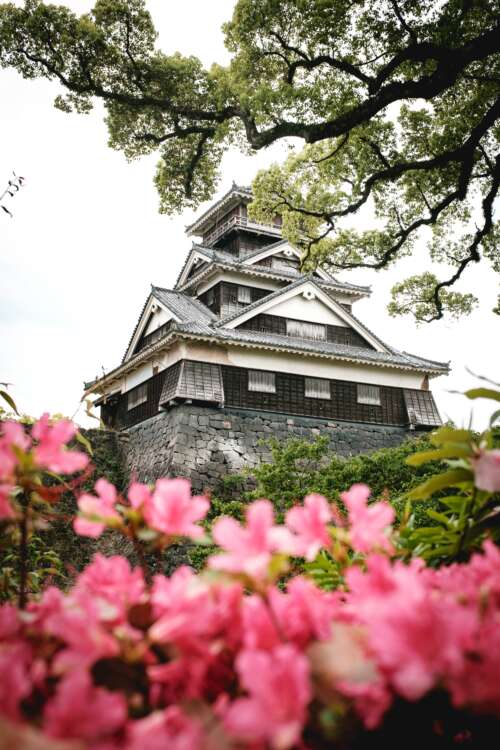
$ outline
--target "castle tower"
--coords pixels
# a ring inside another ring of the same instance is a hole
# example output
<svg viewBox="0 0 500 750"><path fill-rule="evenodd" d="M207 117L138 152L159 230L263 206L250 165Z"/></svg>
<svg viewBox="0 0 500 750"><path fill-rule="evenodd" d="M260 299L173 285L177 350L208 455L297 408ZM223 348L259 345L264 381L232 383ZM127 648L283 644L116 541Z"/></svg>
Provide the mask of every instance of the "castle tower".
<svg viewBox="0 0 500 750"><path fill-rule="evenodd" d="M85 386L87 395L96 394L104 424L128 433L128 466L145 482L166 474L190 476L195 487L212 486L222 475L256 463L267 450L260 438L328 435L332 450L347 455L401 442L411 430L429 430L442 423L428 384L430 378L448 372L448 365L397 350L382 340L352 313L353 304L370 295L370 288L339 281L320 268L310 275L301 274L299 252L282 238L278 219L271 225L260 225L248 219L247 206L252 196L249 188L234 186L186 230L201 240L191 247L174 289L152 286L120 366Z"/></svg>

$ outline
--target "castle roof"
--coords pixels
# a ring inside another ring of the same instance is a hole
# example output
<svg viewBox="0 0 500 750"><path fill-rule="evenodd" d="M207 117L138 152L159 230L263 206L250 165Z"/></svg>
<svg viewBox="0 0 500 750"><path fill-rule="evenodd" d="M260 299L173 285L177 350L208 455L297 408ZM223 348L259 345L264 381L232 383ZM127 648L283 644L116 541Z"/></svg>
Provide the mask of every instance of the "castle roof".
<svg viewBox="0 0 500 750"><path fill-rule="evenodd" d="M220 319L201 302L183 292L153 286L130 341L128 352L144 316L149 300L155 299L175 316L169 323L163 335L153 343L124 359L121 365L91 383L86 384L88 390L93 391L99 386L105 387L128 371L179 340L188 339L272 351L302 354L341 361L421 372L434 376L449 372L449 363L438 362L396 349L382 341L351 313L344 311L346 318L380 344L379 350L325 341L298 339L274 333L227 327L230 323L242 315L242 311ZM297 289L307 282L312 284L321 292L321 285L307 276L246 307L243 313L256 312L262 305L278 298L293 289Z"/></svg>
<svg viewBox="0 0 500 750"><path fill-rule="evenodd" d="M285 281L293 281L304 278L304 274L297 269L283 267L278 269L248 262L260 255L271 250L277 251L288 245L286 239L249 253L239 256L215 248L211 248L194 243L177 279L175 289L185 290L200 282L215 270L230 270L237 271L246 275ZM317 283L324 287L357 297L369 296L372 289L368 286L358 285L338 280L325 271L321 271L322 278L316 278ZM197 272L187 278L186 272L195 256L206 260L206 264Z"/></svg>

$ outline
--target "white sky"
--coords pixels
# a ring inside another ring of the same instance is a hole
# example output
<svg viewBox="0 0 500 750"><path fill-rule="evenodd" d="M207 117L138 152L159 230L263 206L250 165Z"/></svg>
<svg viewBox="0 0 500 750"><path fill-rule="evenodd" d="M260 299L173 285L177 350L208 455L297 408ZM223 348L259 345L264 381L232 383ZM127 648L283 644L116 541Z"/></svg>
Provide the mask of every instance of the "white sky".
<svg viewBox="0 0 500 750"><path fill-rule="evenodd" d="M82 394L82 382L118 365L152 284L172 287L191 244L183 229L193 218L192 211L173 217L159 215L157 195L152 182L156 156L128 164L122 154L107 148L107 134L100 105L88 116L61 113L51 105L59 86L42 80L26 81L12 70L0 70L3 109L0 127L0 193L13 168L27 179L24 190L9 203L15 218L0 215L0 381L12 382L12 393L22 411L36 416L45 410L73 415ZM445 321L417 328L411 319L390 319L385 310L390 289L402 272L417 273L430 266L424 252L393 270L377 274L354 272L341 278L374 286L373 298L356 304L355 313L385 341L399 348L440 361L452 360L452 375L434 380L432 385L442 415L462 424L469 421L472 403L448 391L465 389L477 383L464 368L498 380L499 318L491 313L496 294L496 279L486 262L469 272L466 285L482 299L480 310L457 322ZM148 4L160 35L159 44L165 51L196 55L206 63L227 61L220 26L231 14L234 0L185 0L181 3L164 0L149 0ZM223 160L220 193L226 192L233 179L240 184L249 184L258 168L265 167L282 153L281 147L250 157L230 152ZM474 424L482 428L490 411L487 402L476 402ZM90 1L68 0L66 4L80 13L90 8ZM83 425L89 422L81 413L77 418Z"/></svg>

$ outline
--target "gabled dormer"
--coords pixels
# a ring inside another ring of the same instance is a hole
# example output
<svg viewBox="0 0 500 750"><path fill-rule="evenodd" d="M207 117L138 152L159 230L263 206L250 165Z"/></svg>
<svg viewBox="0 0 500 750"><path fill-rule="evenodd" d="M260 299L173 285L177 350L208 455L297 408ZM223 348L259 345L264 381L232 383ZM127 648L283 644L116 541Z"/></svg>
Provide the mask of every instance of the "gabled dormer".
<svg viewBox="0 0 500 750"><path fill-rule="evenodd" d="M249 305L246 309L237 311L221 321L221 327L254 331L290 337L289 339L323 341L327 343L336 343L358 348L365 348L387 353L391 350L373 334L340 303L330 296L312 277L304 278Z"/></svg>

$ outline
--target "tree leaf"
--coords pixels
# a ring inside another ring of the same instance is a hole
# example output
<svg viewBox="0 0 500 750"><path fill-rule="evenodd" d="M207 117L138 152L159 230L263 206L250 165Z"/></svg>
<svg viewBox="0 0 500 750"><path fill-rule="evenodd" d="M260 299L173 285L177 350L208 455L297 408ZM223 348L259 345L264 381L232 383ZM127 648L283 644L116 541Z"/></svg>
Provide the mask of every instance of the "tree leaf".
<svg viewBox="0 0 500 750"><path fill-rule="evenodd" d="M412 499L424 499L430 497L436 492L445 488L458 485L472 481L473 473L465 469L457 468L432 477L425 482L409 492L408 497Z"/></svg>
<svg viewBox="0 0 500 750"><path fill-rule="evenodd" d="M19 411L18 413L17 407L14 401L10 395L5 391L4 390L0 390L0 397L2 397L14 412L19 416Z"/></svg>
<svg viewBox="0 0 500 750"><path fill-rule="evenodd" d="M488 388L475 388L464 392L464 394L467 398L472 399L483 398L498 401L500 401L500 391Z"/></svg>
<svg viewBox="0 0 500 750"><path fill-rule="evenodd" d="M447 444L442 448L430 451L426 451L414 454L410 456L406 459L406 463L413 466L418 466L433 461L450 458L468 458L472 453L472 449L469 445L462 443L461 444L453 443L451 444Z"/></svg>

